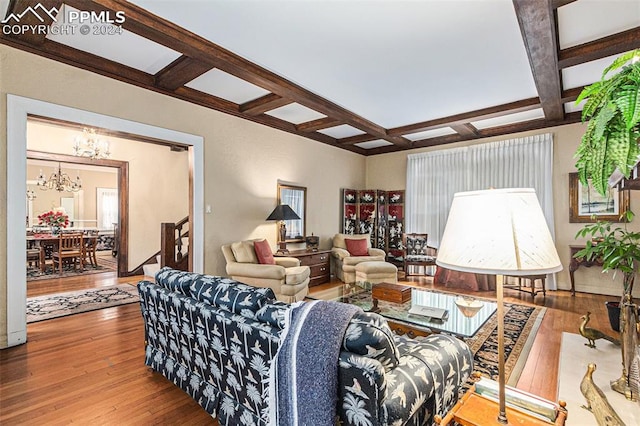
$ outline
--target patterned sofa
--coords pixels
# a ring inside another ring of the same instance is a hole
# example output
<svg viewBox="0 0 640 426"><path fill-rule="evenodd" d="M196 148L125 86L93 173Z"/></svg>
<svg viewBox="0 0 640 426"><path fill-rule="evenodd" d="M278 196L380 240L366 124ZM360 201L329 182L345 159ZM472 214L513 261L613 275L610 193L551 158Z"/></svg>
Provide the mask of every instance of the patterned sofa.
<svg viewBox="0 0 640 426"><path fill-rule="evenodd" d="M223 425L268 425L269 412L268 398L270 364L278 349L285 316L290 306L276 300L271 289L251 287L227 278L202 275L164 268L156 274L156 283L141 281L138 286L145 329L146 350L145 363L185 391ZM337 425L421 425L433 423L433 415L445 413L456 403L459 385L467 379L472 369L472 355L466 344L450 336L433 335L418 341L393 335L383 318L374 313L359 313L354 316L348 325L338 362Z"/></svg>

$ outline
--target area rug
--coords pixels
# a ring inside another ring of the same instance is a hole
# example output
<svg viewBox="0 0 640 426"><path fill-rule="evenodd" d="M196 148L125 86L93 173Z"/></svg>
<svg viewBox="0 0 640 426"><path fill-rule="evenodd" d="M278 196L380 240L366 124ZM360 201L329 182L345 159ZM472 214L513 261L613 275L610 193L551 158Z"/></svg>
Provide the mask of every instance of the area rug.
<svg viewBox="0 0 640 426"><path fill-rule="evenodd" d="M585 346L586 340L578 334L562 332L562 337L559 364L558 391L558 399L566 401L569 414L565 425L575 425L585 426L598 424L593 414L582 407L586 402L580 390L580 384L587 370L587 364L592 363L596 364L596 370L593 374L593 381L604 393L608 401L626 425L640 425L640 410L637 403L626 400L624 396L610 389L609 382L620 377L622 370L621 348L607 341L601 340L596 341L596 349Z"/></svg>
<svg viewBox="0 0 640 426"><path fill-rule="evenodd" d="M127 284L54 294L29 298L27 298L27 323L35 322L69 315L121 305L139 302L137 287Z"/></svg>
<svg viewBox="0 0 640 426"><path fill-rule="evenodd" d="M508 385L516 386L526 362L538 330L546 312L544 307L505 303L504 327L505 331L504 336L505 354L506 358L505 367L505 375ZM488 377L498 380L498 346L497 315L494 313L474 336L466 341L474 354L474 364L475 370Z"/></svg>
<svg viewBox="0 0 640 426"><path fill-rule="evenodd" d="M63 278L87 274L92 274L117 271L117 259L110 256L110 251L108 256L98 254L97 259L98 263L96 267L85 263L83 271L79 271L72 265L63 265L63 274L61 275L49 265L44 273L39 268L33 267L27 267L27 281L31 281L56 278Z"/></svg>

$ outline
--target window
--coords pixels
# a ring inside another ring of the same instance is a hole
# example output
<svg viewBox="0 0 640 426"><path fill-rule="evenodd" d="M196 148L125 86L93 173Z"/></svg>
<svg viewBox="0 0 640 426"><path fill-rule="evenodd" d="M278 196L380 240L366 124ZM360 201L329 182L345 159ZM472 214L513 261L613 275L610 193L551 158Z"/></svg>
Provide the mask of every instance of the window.
<svg viewBox="0 0 640 426"><path fill-rule="evenodd" d="M114 224L118 223L118 191L114 188L97 188L97 227L100 229L113 229Z"/></svg>

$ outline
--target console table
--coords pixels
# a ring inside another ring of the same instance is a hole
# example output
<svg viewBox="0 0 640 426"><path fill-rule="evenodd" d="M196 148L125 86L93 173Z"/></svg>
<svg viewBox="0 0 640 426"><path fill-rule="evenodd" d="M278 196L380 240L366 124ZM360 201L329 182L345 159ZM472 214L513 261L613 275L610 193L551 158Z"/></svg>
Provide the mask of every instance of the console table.
<svg viewBox="0 0 640 426"><path fill-rule="evenodd" d="M598 259L593 260L589 261L584 258L574 258L575 254L586 247L585 245L570 245L570 256L569 273L570 277L571 287L572 296L575 296L575 288L574 273L580 266L590 267L594 265L601 266L603 265L602 261Z"/></svg>
<svg viewBox="0 0 640 426"><path fill-rule="evenodd" d="M330 280L330 250L307 251L305 250L295 250L284 254L279 253L273 255L277 257L294 257L299 259L301 263L301 266L310 266L310 276L309 287L329 282Z"/></svg>

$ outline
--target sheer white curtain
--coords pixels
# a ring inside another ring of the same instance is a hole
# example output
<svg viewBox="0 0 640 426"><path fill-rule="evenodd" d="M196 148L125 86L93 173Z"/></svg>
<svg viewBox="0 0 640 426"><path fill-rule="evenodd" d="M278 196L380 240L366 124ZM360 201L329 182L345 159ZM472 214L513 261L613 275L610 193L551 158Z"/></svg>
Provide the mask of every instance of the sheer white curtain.
<svg viewBox="0 0 640 426"><path fill-rule="evenodd" d="M118 194L117 189L111 188L97 188L97 217L98 223L97 225L99 229L113 229L113 224L118 222Z"/></svg>
<svg viewBox="0 0 640 426"><path fill-rule="evenodd" d="M430 245L439 246L453 196L455 192L495 188L523 187L534 188L552 234L554 237L552 172L553 164L553 138L551 133L484 144L473 146L409 155L407 164L406 225L407 232L428 233ZM547 288L556 289L555 276L547 278Z"/></svg>

